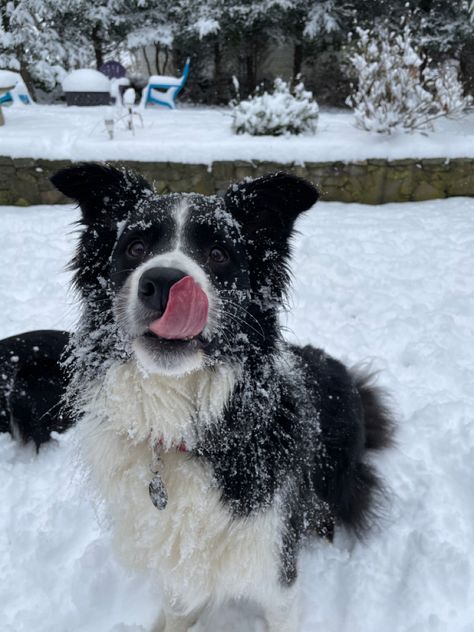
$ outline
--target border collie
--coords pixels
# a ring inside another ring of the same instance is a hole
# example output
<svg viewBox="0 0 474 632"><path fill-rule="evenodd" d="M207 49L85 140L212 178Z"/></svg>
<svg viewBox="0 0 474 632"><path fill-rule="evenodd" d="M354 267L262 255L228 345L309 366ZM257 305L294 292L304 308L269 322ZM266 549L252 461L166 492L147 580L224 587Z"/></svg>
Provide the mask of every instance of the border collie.
<svg viewBox="0 0 474 632"><path fill-rule="evenodd" d="M72 344L72 373L68 399L80 420L78 433L90 474L110 512L117 551L131 564L156 572L165 602L154 631L186 632L205 610L227 600L250 599L262 608L270 632L298 631L297 586L298 553L305 542L316 536L330 538L339 524L361 534L370 526L380 485L368 452L389 445L392 423L379 395L364 376L354 374L318 348L289 345L282 338L278 317L289 281L290 240L296 218L315 204L319 194L313 185L293 175L278 173L232 185L223 197L192 194L157 195L140 175L96 164L83 164L59 171L51 180L60 191L80 204L82 232L72 266L82 303L82 316Z"/></svg>
<svg viewBox="0 0 474 632"><path fill-rule="evenodd" d="M26 442L32 439L37 447L49 440L51 431L62 432L69 428L72 422L62 405L67 385L68 375L61 365L61 357L69 342L68 332L49 330L39 330L15 335L0 341L0 432L8 432Z"/></svg>

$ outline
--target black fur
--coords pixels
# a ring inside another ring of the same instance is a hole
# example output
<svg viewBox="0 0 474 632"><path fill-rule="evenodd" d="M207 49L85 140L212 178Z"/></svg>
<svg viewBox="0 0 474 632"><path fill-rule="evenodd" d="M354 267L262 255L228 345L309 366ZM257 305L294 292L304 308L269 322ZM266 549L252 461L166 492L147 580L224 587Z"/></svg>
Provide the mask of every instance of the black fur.
<svg viewBox="0 0 474 632"><path fill-rule="evenodd" d="M366 377L353 377L342 364L311 346L290 348L297 358L296 373L273 385L271 360L263 369L258 359L240 384L222 422L205 435L200 453L212 463L222 489L223 498L238 515L246 515L270 504L276 491L286 488L287 523L282 558L282 579L290 584L296 576L296 560L298 549L308 536L321 535L331 539L336 525L344 525L362 537L376 519L377 500L383 489L373 467L365 461L366 450L390 446L393 424L379 394L370 387ZM249 397L248 383L256 386Z"/></svg>
<svg viewBox="0 0 474 632"><path fill-rule="evenodd" d="M0 431L19 435L24 442L32 440L38 449L42 443L49 440L52 431L62 432L70 426L72 421L62 409L61 403L67 387L67 374L62 368L60 360L69 341L69 333L60 331L44 330L24 333L1 340L0 347Z"/></svg>
<svg viewBox="0 0 474 632"><path fill-rule="evenodd" d="M289 283L290 242L296 218L315 203L319 193L310 183L282 172L231 186L223 198L199 196L154 196L149 185L136 175L96 165L83 165L57 174L52 181L62 192L80 202L85 228L73 263L75 282L82 295L84 311L76 343L76 363L77 389L92 361L92 373L96 376L99 365L107 367L113 358L128 359L132 355L125 339L115 327L112 306L124 290L127 278L140 262L131 263L126 254L128 245L139 236L147 246L145 259L173 248L174 225L170 209L184 197L192 209L186 230L186 251L205 270L221 303L222 325L209 341L191 341L188 345L201 344L210 368L227 362L240 367L240 379L219 423L198 430L199 440L192 457L210 462L222 493L222 499L237 516L246 516L270 506L278 493L285 509L281 578L287 584L295 579L297 553L304 539L314 534L331 538L336 525L343 525L362 536L372 523L381 483L367 457L368 451L390 446L393 424L380 395L363 374L352 372L317 348L289 346L282 338L277 316ZM225 266L216 267L204 255L215 241L224 245L230 256ZM159 353L181 353L187 343L152 341Z"/></svg>

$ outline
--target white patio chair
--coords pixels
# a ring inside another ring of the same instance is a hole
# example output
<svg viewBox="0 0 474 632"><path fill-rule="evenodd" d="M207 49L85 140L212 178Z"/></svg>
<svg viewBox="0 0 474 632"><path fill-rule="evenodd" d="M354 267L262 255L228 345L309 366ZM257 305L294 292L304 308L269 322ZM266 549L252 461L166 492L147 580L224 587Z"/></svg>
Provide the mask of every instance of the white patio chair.
<svg viewBox="0 0 474 632"><path fill-rule="evenodd" d="M143 90L141 99L140 108L145 109L148 104L153 104L162 105L171 109L176 109L176 99L186 82L189 74L190 60L191 59L187 58L183 71L182 77L177 77L158 75L151 75L147 84Z"/></svg>

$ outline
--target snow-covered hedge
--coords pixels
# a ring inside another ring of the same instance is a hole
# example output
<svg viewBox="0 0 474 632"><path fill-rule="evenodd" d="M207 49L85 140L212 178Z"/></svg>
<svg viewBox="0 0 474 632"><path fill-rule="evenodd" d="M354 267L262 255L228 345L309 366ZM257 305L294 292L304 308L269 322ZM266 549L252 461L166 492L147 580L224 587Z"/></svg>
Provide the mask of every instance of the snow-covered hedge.
<svg viewBox="0 0 474 632"><path fill-rule="evenodd" d="M245 100L232 104L232 128L235 133L240 134L247 133L253 135L271 135L275 136L287 134L315 133L319 115L319 108L310 91L305 90L303 83L299 82L292 88L282 78L277 78L274 83L274 89L272 93L265 92L256 94Z"/></svg>
<svg viewBox="0 0 474 632"><path fill-rule="evenodd" d="M355 92L347 99L347 103L354 108L356 126L366 130L387 133L397 130L407 130L424 129L430 127L433 120L442 116L454 117L463 114L472 102L472 97L463 95L463 89L458 77L457 69L453 65L447 64L437 67L430 66L430 61L413 43L413 36L407 23L400 32L394 32L385 27L377 27L372 30L357 29L358 39L350 61L357 77L357 86Z"/></svg>

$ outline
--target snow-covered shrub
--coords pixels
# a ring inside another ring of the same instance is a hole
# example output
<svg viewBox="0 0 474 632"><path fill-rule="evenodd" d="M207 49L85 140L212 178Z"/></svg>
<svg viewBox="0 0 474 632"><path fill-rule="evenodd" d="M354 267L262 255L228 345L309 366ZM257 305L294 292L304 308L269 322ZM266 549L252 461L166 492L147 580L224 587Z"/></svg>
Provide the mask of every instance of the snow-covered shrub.
<svg viewBox="0 0 474 632"><path fill-rule="evenodd" d="M463 95L463 89L458 77L457 70L451 65L445 65L435 68L429 66L429 60L415 47L409 26L405 25L401 32L394 32L385 27L379 27L372 30L357 29L358 39L350 61L358 80L357 90L347 99L347 104L353 107L357 126L365 130L387 133L397 130L411 130L429 128L433 120L442 116L459 116L471 105L472 97Z"/></svg>
<svg viewBox="0 0 474 632"><path fill-rule="evenodd" d="M293 88L281 78L275 79L273 92L258 92L247 99L232 104L232 130L238 134L248 133L252 135L271 135L276 136L286 134L300 134L306 132L315 133L319 115L319 108L310 91L306 91L302 82L297 83Z"/></svg>
<svg viewBox="0 0 474 632"><path fill-rule="evenodd" d="M459 79L458 66L453 63L446 62L433 70L432 81L434 85L440 112L448 116L452 116L462 112L472 104L472 97L464 95L463 86Z"/></svg>

